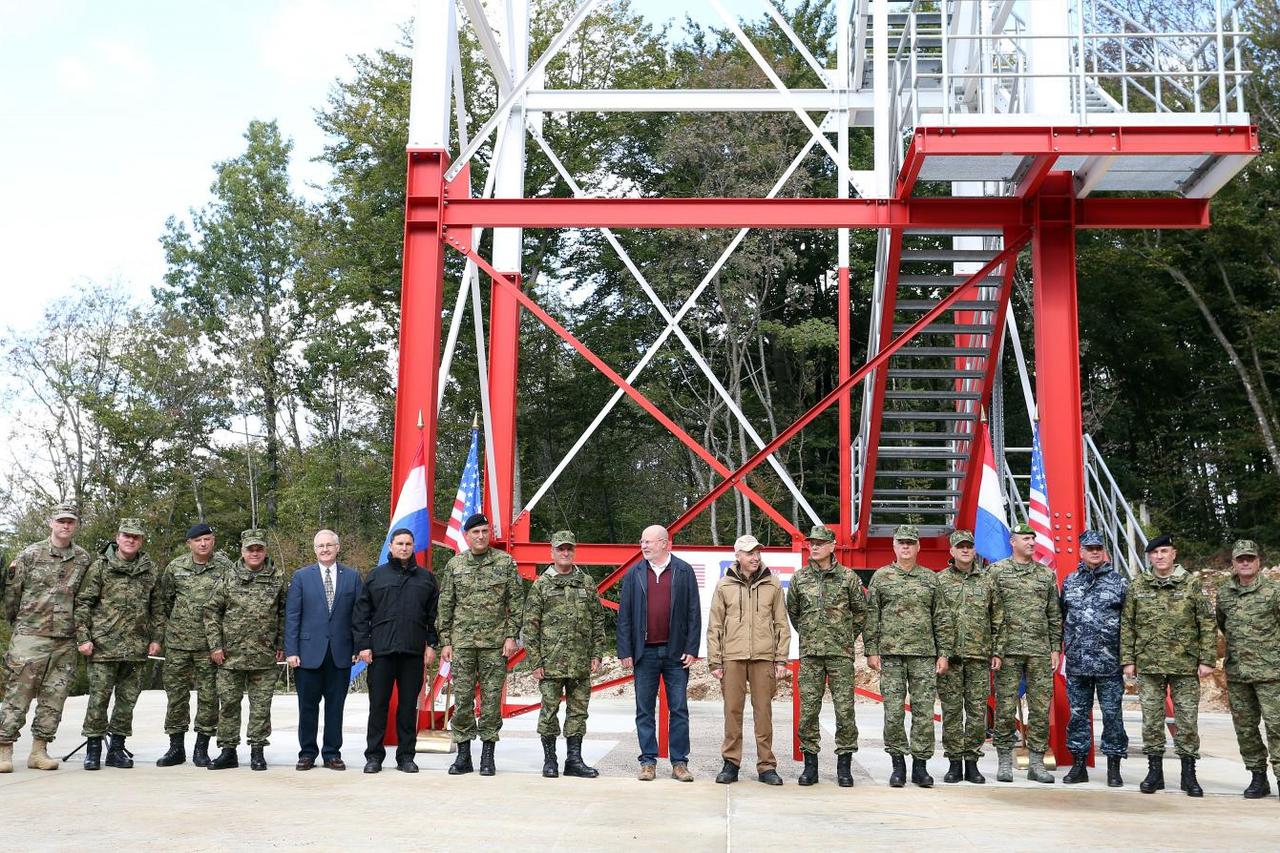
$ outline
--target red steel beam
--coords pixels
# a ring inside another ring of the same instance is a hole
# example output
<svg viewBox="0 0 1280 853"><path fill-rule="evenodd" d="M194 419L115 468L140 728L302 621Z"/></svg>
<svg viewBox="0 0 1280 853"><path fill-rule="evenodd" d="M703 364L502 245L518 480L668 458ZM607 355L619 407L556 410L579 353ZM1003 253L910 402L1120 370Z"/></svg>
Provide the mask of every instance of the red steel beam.
<svg viewBox="0 0 1280 853"><path fill-rule="evenodd" d="M937 156L1060 155L1167 155L1171 154L1256 155L1261 151L1257 127L1248 124L1196 127L1140 126L1081 127L1074 126L1008 127L933 127L916 129L904 163L904 171L913 157Z"/></svg>
<svg viewBox="0 0 1280 853"><path fill-rule="evenodd" d="M852 447L852 410L850 393L846 392L841 398L838 407L838 463L839 477L838 490L839 508L837 518L837 540L840 548L846 548L851 545L850 536L853 522L852 515L853 458ZM838 351L838 381L843 381L852 370L851 289L850 270L848 266L841 266L838 270L838 296L837 319Z"/></svg>
<svg viewBox="0 0 1280 853"><path fill-rule="evenodd" d="M499 538L504 541L511 540L516 459L518 372L520 348L520 305L500 283L507 283L519 293L522 281L519 272L509 272L494 278L491 290L489 336L489 362L488 377L491 415L493 427L493 455L500 517L494 512L493 495L488 488L483 490L489 518L498 520Z"/></svg>
<svg viewBox="0 0 1280 853"><path fill-rule="evenodd" d="M1172 198L1095 198L1075 199L1075 228L1080 229L1207 229L1210 225L1210 199Z"/></svg>

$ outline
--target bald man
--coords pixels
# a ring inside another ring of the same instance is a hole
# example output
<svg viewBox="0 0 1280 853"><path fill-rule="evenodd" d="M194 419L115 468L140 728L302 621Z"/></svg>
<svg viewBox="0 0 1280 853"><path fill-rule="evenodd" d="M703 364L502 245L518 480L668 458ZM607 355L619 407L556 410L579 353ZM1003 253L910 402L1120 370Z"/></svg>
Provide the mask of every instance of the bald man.
<svg viewBox="0 0 1280 853"><path fill-rule="evenodd" d="M623 577L617 623L617 653L623 667L634 668L637 730L641 781L652 781L656 776L657 745L655 711L659 679L665 684L670 718L670 756L673 778L686 783L694 780L687 766L689 750L689 716L687 702L688 671L698 654L702 629L697 580L690 564L672 555L669 534L663 526L655 525L645 528L639 543L643 557Z"/></svg>

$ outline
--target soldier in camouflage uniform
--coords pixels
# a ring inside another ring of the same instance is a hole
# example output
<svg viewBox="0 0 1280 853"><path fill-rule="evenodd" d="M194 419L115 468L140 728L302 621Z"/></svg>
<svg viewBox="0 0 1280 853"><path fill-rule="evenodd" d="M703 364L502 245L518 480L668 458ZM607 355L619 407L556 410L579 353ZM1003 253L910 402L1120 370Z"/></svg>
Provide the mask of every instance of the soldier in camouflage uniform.
<svg viewBox="0 0 1280 853"><path fill-rule="evenodd" d="M789 585L786 601L789 618L799 637L800 663L799 678L800 705L798 731L805 766L798 783L804 787L818 782L818 755L820 748L819 715L825 688L830 687L836 722L835 742L838 784L843 787L853 786L851 767L852 754L858 750L858 734L854 706L856 641L866 622L867 602L863 584L855 572L837 563L834 557L835 536L826 526L814 525L808 536L810 559L806 565L794 574Z"/></svg>
<svg viewBox="0 0 1280 853"><path fill-rule="evenodd" d="M1263 798L1271 792L1267 772L1268 757L1280 782L1280 584L1260 572L1259 550L1253 540L1236 541L1232 551L1233 576L1222 583L1217 592L1216 621L1226 640L1225 668L1232 718L1243 763L1252 775L1251 784L1243 791L1244 798ZM1267 741L1265 746L1258 727L1265 721Z"/></svg>
<svg viewBox="0 0 1280 853"><path fill-rule="evenodd" d="M123 769L131 768L134 762L125 748L125 739L132 735L133 713L147 665L147 654L158 654L159 644L152 640L159 618L159 570L148 554L140 551L146 536L139 518L124 518L119 521L116 541L106 546L87 571L75 600L76 639L80 653L86 656L89 681L89 698L81 734L87 738L84 769L99 770L103 736L109 732L111 736L106 765ZM108 707L113 691L116 701L108 722Z"/></svg>
<svg viewBox="0 0 1280 853"><path fill-rule="evenodd" d="M598 671L604 646L604 611L597 598L596 584L587 573L573 564L577 540L571 531L563 530L552 534L551 541L552 565L545 570L532 585L525 602L522 632L528 660L539 685L542 704L537 728L544 750L543 777L558 777L556 742L560 729L557 714L561 698L565 698L566 710L564 732L568 746L563 775L594 779L599 772L582 761L581 749L586 727L591 690L591 675Z"/></svg>
<svg viewBox="0 0 1280 853"><path fill-rule="evenodd" d="M249 528L241 535L241 559L224 575L203 607L203 618L211 661L218 667L217 680L219 705L218 742L221 752L209 765L209 770L238 767L236 748L240 740L241 706L244 695L248 694L250 711L246 734L251 750L251 770L267 770L264 752L271 730L271 702L278 673L276 664L284 660L284 612L287 589L283 576L267 556L265 530Z"/></svg>
<svg viewBox="0 0 1280 853"><path fill-rule="evenodd" d="M1044 784L1056 781L1044 766L1044 755L1048 748L1049 714L1062 642L1062 618L1056 576L1050 568L1033 560L1036 532L1026 523L1015 526L1011 532L1012 556L991 565L995 613L994 617L996 686L996 714L993 740L999 759L997 781L1012 782L1012 751L1015 745L1015 720L1019 703L1019 684L1025 679L1028 712L1025 736L1030 755L1027 778Z"/></svg>
<svg viewBox="0 0 1280 853"><path fill-rule="evenodd" d="M990 673L995 661L993 655L994 594L988 568L976 553L973 534L966 530L956 530L949 537L951 558L947 568L937 575L939 589L951 618L954 632L947 672L938 676L938 690L942 713L942 743L950 765L943 782L958 783L962 779L973 784L984 784L986 780L977 767L986 735L987 703L991 682Z"/></svg>
<svg viewBox="0 0 1280 853"><path fill-rule="evenodd" d="M1176 564L1176 550L1170 536L1164 534L1149 541L1146 550L1152 567L1139 574L1130 584L1122 614L1120 659L1125 676L1137 676L1143 716L1143 750L1148 759L1149 772L1139 787L1144 794L1164 789L1163 760L1165 749L1166 690L1171 694L1177 728L1174 743L1182 765L1181 788L1194 798L1204 796L1195 774L1199 745L1198 724L1199 678L1213 673L1216 662L1216 634L1209 602L1202 589L1199 575Z"/></svg>
<svg viewBox="0 0 1280 853"><path fill-rule="evenodd" d="M63 709L76 669L74 598L92 559L86 551L72 542L80 521L77 507L64 503L55 507L49 518L50 537L25 548L8 567L4 589L5 615L13 631L4 661L6 684L0 712L0 773L12 772L13 747L33 699L37 702L31 728L33 743L27 766L32 769L55 770L59 763L47 755L47 744L55 738Z"/></svg>
<svg viewBox="0 0 1280 853"><path fill-rule="evenodd" d="M919 537L915 525L900 525L894 533L895 562L877 570L870 584L864 643L869 667L880 672L884 709L884 743L892 759L891 787L903 787L906 778L904 753L910 751L913 757L912 782L922 787L931 787L934 781L927 771L927 760L936 749L933 713L936 700L936 677L947 672L954 630L933 570L918 565ZM909 693L912 706L912 729L909 747L904 727L905 705Z"/></svg>
<svg viewBox="0 0 1280 853"><path fill-rule="evenodd" d="M1107 760L1107 785L1121 788L1120 762L1127 755L1128 737L1124 727L1122 708L1124 682L1119 660L1121 615L1128 585L1127 579L1113 567L1106 554L1101 533L1088 529L1079 538L1081 560L1076 571L1064 579L1061 593L1064 627L1065 676L1071 716L1067 728L1067 746L1073 756L1073 766L1064 779L1064 785L1088 781L1087 760L1092 744L1092 712L1095 692L1103 717L1101 749Z"/></svg>
<svg viewBox="0 0 1280 853"><path fill-rule="evenodd" d="M186 762L184 736L191 721L190 708L192 685L197 690L197 708L194 726L197 736L191 759L196 766L207 767L209 738L216 733L218 718L216 668L210 659L203 619L203 607L223 574L231 569L232 561L215 549L215 537L209 525L200 522L189 529L186 541L188 552L169 563L160 579L161 622L153 638L164 646L163 680L167 696L167 709L163 728L169 737L169 747L156 766L173 766Z"/></svg>
<svg viewBox="0 0 1280 853"><path fill-rule="evenodd" d="M440 577L438 630L442 647L441 660L452 664L457 700L452 726L459 753L449 769L450 776L472 772L470 743L478 733L482 743L480 775L494 775L494 750L501 726L501 694L507 671L507 662L516 652L524 599L524 587L514 560L506 553L489 545L491 530L486 516L475 514L463 523L469 550L450 559ZM478 727L475 712L475 690L478 682L481 694L481 714Z"/></svg>

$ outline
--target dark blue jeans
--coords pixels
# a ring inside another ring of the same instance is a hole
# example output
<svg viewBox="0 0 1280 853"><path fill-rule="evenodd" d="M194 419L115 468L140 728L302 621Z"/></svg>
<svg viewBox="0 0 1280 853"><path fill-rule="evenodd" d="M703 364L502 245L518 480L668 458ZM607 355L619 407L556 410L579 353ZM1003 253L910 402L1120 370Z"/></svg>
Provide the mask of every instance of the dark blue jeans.
<svg viewBox="0 0 1280 853"><path fill-rule="evenodd" d="M689 713L687 703L688 670L684 668L678 653L674 649L669 654L667 645L645 646L634 664L636 707L636 725L640 751L639 760L640 764L656 764L658 753L657 733L655 715L658 687L660 677L665 685L669 712L669 753L672 764L687 762L690 745Z"/></svg>
<svg viewBox="0 0 1280 853"><path fill-rule="evenodd" d="M1067 746L1072 755L1084 755L1088 753L1091 743L1092 708L1095 694L1102 713L1103 725L1100 748L1106 756L1127 756L1128 737L1124 727L1122 712L1122 698L1124 694L1123 676L1119 674L1107 676L1078 676L1069 674L1066 679L1070 710L1070 716L1067 729Z"/></svg>

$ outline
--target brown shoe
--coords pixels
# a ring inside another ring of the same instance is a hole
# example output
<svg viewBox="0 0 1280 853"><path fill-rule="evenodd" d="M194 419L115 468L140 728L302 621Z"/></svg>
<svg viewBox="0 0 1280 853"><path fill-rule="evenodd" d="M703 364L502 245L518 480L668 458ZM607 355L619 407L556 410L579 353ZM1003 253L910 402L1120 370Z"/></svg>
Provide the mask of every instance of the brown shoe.
<svg viewBox="0 0 1280 853"><path fill-rule="evenodd" d="M655 779L656 771L656 766L653 764L642 764L637 778L640 781L652 781Z"/></svg>
<svg viewBox="0 0 1280 853"><path fill-rule="evenodd" d="M335 758L333 759L326 759L324 762L324 767L328 769L339 771L346 771L346 766L341 758Z"/></svg>
<svg viewBox="0 0 1280 853"><path fill-rule="evenodd" d="M296 763L295 768L298 771L306 771L312 769L315 765L315 757L300 757Z"/></svg>
<svg viewBox="0 0 1280 853"><path fill-rule="evenodd" d="M682 782L691 782L695 779L688 769L686 763L681 762L672 764L672 771L671 775L673 779Z"/></svg>

